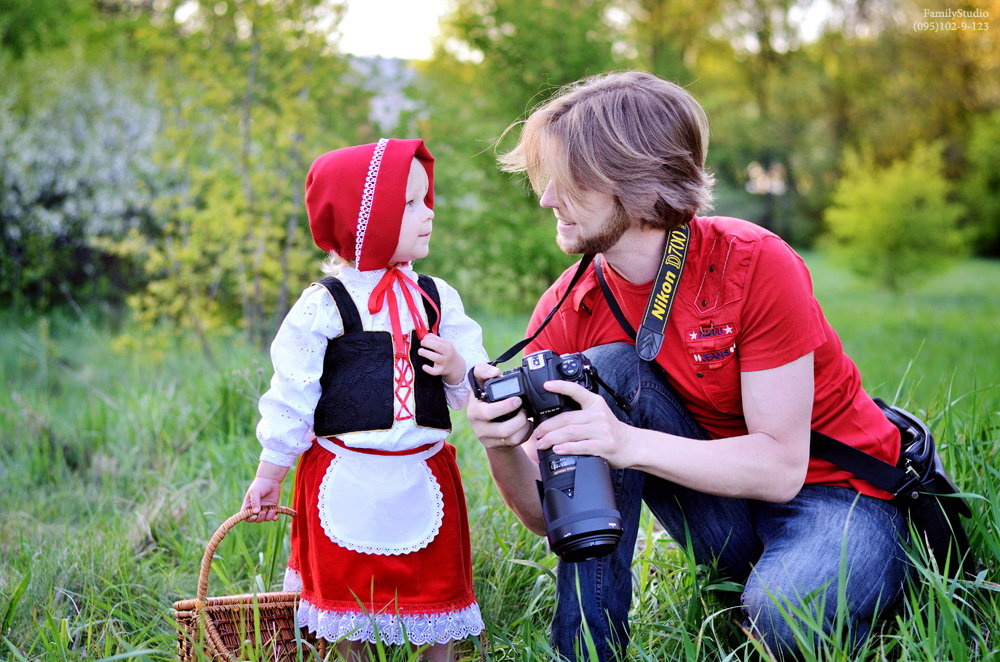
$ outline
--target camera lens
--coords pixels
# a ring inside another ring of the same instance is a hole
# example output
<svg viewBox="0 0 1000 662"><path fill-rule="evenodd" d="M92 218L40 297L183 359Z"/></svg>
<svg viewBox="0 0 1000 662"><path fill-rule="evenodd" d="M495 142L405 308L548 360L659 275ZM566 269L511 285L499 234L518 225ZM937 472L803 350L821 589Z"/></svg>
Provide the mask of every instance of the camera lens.
<svg viewBox="0 0 1000 662"><path fill-rule="evenodd" d="M568 562L577 562L608 555L615 550L621 537L620 521L616 521L609 516L605 517L586 517L574 522L568 523L549 532L550 547L559 557ZM574 535L573 530L583 530L582 534ZM559 535L563 535L563 539L553 540Z"/></svg>
<svg viewBox="0 0 1000 662"><path fill-rule="evenodd" d="M549 449L538 452L542 477L542 504L547 536L551 549L564 560L574 562L607 555L615 549L622 535L621 519L616 504L608 465L602 458L590 456L558 456Z"/></svg>

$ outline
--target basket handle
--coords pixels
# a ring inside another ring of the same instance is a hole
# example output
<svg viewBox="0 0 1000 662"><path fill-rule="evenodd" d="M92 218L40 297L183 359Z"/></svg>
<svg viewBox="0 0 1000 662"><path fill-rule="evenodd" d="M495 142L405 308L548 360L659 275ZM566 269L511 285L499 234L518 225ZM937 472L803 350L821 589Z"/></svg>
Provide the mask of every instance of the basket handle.
<svg viewBox="0 0 1000 662"><path fill-rule="evenodd" d="M212 561L217 548L228 532L237 524L246 520L254 515L253 509L248 508L231 516L220 525L208 542L202 559L197 588L195 608L198 617L203 625L210 644L228 660L236 660L233 656L229 654L214 624L208 620L205 610L207 602L208 584ZM281 506L264 506L260 511L274 509L278 513L292 517L296 516L296 512L289 508Z"/></svg>
<svg viewBox="0 0 1000 662"><path fill-rule="evenodd" d="M255 515L252 509L248 508L231 516L220 525L207 544L201 563L196 596L199 605L207 600L208 590L208 584L212 561L217 547L232 528L237 524ZM296 516L296 512L289 508L281 506L264 506L260 511L274 509L279 513L292 517Z"/></svg>

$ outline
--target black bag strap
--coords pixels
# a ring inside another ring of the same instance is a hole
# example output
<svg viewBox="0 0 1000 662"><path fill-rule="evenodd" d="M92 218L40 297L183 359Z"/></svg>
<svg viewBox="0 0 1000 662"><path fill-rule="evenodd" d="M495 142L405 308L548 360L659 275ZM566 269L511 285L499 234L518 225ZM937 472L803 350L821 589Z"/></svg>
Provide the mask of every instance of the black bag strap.
<svg viewBox="0 0 1000 662"><path fill-rule="evenodd" d="M811 430L810 445L810 454L825 460L847 471L896 497L900 495L916 495L919 485L919 477L914 473L910 473L836 439L815 430ZM612 292L603 273L602 261L599 257L595 262L595 275L609 308L625 333L634 341L636 337L636 332L627 319ZM885 409L885 405L876 399L881 409Z"/></svg>
<svg viewBox="0 0 1000 662"><path fill-rule="evenodd" d="M810 445L810 455L821 458L847 471L896 497L903 495L915 496L919 490L920 476L911 474L893 465L815 430L811 430Z"/></svg>
<svg viewBox="0 0 1000 662"><path fill-rule="evenodd" d="M919 486L919 477L836 439L815 430L811 430L810 445L810 454L825 460L847 471L896 497L902 494L915 495ZM634 341L636 337L636 332L627 319L612 292L603 273L602 261L599 257L595 262L595 275L611 312L627 335Z"/></svg>

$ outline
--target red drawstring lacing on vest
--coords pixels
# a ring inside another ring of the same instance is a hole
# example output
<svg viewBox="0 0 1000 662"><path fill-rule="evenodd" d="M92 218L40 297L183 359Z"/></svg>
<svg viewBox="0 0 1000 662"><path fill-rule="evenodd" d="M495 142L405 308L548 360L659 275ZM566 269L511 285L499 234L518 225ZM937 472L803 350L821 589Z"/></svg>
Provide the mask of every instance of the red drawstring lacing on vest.
<svg viewBox="0 0 1000 662"><path fill-rule="evenodd" d="M410 335L403 332L400 319L398 301L393 286L398 283L408 309L418 339L422 340L428 332L437 332L440 319L440 311L432 299L417 283L407 276L397 267L389 267L370 295L368 304L369 312L374 315L387 305L392 333L394 353L394 395L400 409L394 418L401 421L413 418L408 403L413 390L414 375L410 355ZM434 328L429 330L414 297L414 291L430 303L436 314Z"/></svg>

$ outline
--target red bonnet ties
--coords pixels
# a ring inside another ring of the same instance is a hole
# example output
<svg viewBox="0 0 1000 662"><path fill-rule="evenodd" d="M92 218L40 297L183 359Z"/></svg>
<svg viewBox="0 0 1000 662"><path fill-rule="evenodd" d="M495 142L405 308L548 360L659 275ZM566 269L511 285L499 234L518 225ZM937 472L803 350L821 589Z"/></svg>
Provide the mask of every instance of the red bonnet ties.
<svg viewBox="0 0 1000 662"><path fill-rule="evenodd" d="M379 312L387 305L392 333L394 353L394 367L397 377L394 389L394 394L400 406L399 412L396 416L396 420L405 420L414 417L407 404L413 389L413 367L409 357L410 353L410 335L403 332L394 286L397 282L405 300L418 339L422 340L429 331L413 294L414 290L431 304L437 314L434 326L430 331L436 333L440 322L440 312L429 295L397 267L393 266L387 269L370 295L368 305L369 312L374 315Z"/></svg>

